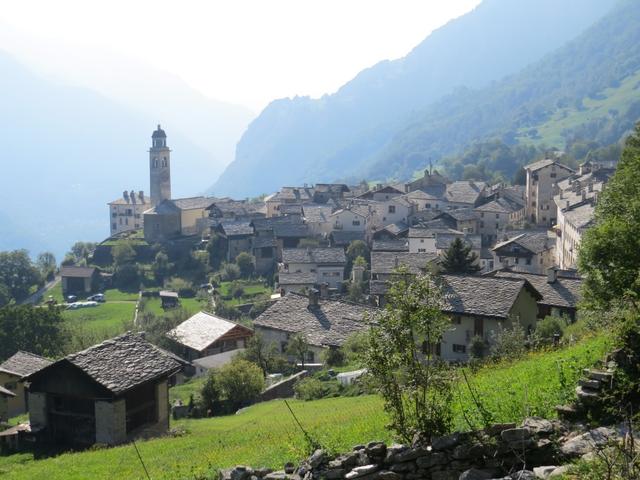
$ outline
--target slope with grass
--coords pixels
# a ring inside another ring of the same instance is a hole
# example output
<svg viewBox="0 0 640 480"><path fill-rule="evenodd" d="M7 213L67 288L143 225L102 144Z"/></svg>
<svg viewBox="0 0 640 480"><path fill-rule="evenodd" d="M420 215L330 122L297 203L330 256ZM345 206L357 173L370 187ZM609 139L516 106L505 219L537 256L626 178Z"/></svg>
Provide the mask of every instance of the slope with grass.
<svg viewBox="0 0 640 480"><path fill-rule="evenodd" d="M219 468L242 464L281 468L284 462L297 460L308 453L306 442L283 401L274 401L252 406L236 415L207 419L178 421L172 424L187 431L183 436L161 438L136 443L153 479L193 479ZM558 351L532 354L512 364L490 365L469 374L470 383L495 422L517 421L530 414L552 417L554 405L562 403L573 394L581 369L602 358L610 346L607 337L593 337ZM380 398L374 395L356 397L344 397L305 402L295 400L290 401L293 411L313 438L332 451L347 450L356 444L373 440L392 440ZM61 455L57 457L34 461L31 455L19 454L0 458L1 478L38 480L99 479L108 478L114 480L143 478L144 475L132 444L119 447ZM468 429L463 412L479 425L480 420L466 385L461 382L455 404L455 428Z"/></svg>

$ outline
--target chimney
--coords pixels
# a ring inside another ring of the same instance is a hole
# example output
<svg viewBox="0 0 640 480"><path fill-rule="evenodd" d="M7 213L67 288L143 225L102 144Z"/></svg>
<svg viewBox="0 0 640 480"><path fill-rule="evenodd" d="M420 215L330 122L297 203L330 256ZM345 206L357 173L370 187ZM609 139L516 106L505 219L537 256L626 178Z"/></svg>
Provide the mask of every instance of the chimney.
<svg viewBox="0 0 640 480"><path fill-rule="evenodd" d="M311 288L308 293L308 309L317 308L319 304L319 293L317 289L313 288Z"/></svg>
<svg viewBox="0 0 640 480"><path fill-rule="evenodd" d="M320 284L320 298L325 299L327 299L329 296L329 284L325 282L325 283Z"/></svg>
<svg viewBox="0 0 640 480"><path fill-rule="evenodd" d="M129 195L131 199L131 201L132 203L136 203L136 199L135 192L134 190L131 190L130 195Z"/></svg>
<svg viewBox="0 0 640 480"><path fill-rule="evenodd" d="M570 207L570 200L566 200L566 209L568 210Z"/></svg>
<svg viewBox="0 0 640 480"><path fill-rule="evenodd" d="M581 200L584 201L586 200L587 193L586 190L582 190L581 193Z"/></svg>
<svg viewBox="0 0 640 480"><path fill-rule="evenodd" d="M144 193L141 189L138 193L138 197L139 197L141 203L145 203L144 197Z"/></svg>
<svg viewBox="0 0 640 480"><path fill-rule="evenodd" d="M588 192L593 192L594 188L594 186L592 182L591 181L588 185Z"/></svg>
<svg viewBox="0 0 640 480"><path fill-rule="evenodd" d="M550 267L547 271L547 283L551 284L556 282L557 278L557 270L555 266L554 267Z"/></svg>
<svg viewBox="0 0 640 480"><path fill-rule="evenodd" d="M129 195L128 191L125 190L123 193L123 197L126 202L128 203L130 202Z"/></svg>
<svg viewBox="0 0 640 480"><path fill-rule="evenodd" d="M559 193L559 199L561 199L562 201L563 197L563 192L564 194L563 190L560 190Z"/></svg>

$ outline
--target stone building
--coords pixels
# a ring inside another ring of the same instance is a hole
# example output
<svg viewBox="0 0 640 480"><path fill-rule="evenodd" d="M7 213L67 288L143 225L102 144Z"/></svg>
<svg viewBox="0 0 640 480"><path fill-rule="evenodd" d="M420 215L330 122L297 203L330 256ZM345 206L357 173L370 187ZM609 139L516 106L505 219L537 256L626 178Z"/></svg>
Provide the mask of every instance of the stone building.
<svg viewBox="0 0 640 480"><path fill-rule="evenodd" d="M209 213L207 208L214 202L213 198L200 196L180 199L165 199L155 206L144 213L144 238L149 241L161 241L181 236L201 234L210 226Z"/></svg>
<svg viewBox="0 0 640 480"><path fill-rule="evenodd" d="M315 283L319 285L326 282L330 288L340 288L344 280L344 276L346 264L346 258L344 249L340 248L323 248L317 247L310 248L284 249L282 254L283 266L282 272L295 273L303 273L315 275L316 279Z"/></svg>
<svg viewBox="0 0 640 480"><path fill-rule="evenodd" d="M170 149L167 146L166 141L167 137L165 132L159 124L157 128L152 135L152 145L149 151L150 189L151 202L152 206L156 206L164 200L171 199Z"/></svg>
<svg viewBox="0 0 640 480"><path fill-rule="evenodd" d="M551 226L555 224L556 220L556 209L553 200L555 184L574 173L569 167L563 165L552 159L543 159L525 166L526 177L525 198L526 202L525 209L526 220L534 225L545 226Z"/></svg>
<svg viewBox="0 0 640 480"><path fill-rule="evenodd" d="M245 348L249 338L253 335L253 331L249 328L206 312L201 311L183 322L166 334L167 337L180 346L182 357L189 361L204 357Z"/></svg>
<svg viewBox="0 0 640 480"><path fill-rule="evenodd" d="M10 418L25 413L28 407L27 393L24 387L22 380L26 377L51 364L52 361L37 355L27 352L19 351L0 364L0 387L10 392L12 395L6 397L6 412Z"/></svg>
<svg viewBox="0 0 640 480"><path fill-rule="evenodd" d="M497 268L511 268L519 271L532 273L545 274L548 268L554 266L555 260L555 239L553 234L546 231L531 231L513 232L514 235L506 240L500 242L492 249L495 259L494 263Z"/></svg>
<svg viewBox="0 0 640 480"><path fill-rule="evenodd" d="M109 203L110 225L110 235L112 236L122 232L141 229L143 228L144 212L151 207L151 202L149 198L145 196L143 191L139 191L137 194L132 190L129 192L125 190L122 197Z"/></svg>
<svg viewBox="0 0 640 480"><path fill-rule="evenodd" d="M286 353L288 343L292 335L299 334L303 335L309 347L306 363L321 362L321 353L327 349L340 347L352 334L368 329L364 319L365 314L371 314L376 310L374 307L337 300L320 298L318 291L312 289L307 296L296 293L289 293L277 301L254 320L255 331L261 334L267 344L274 344L280 352Z"/></svg>
<svg viewBox="0 0 640 480"><path fill-rule="evenodd" d="M127 333L66 357L25 378L29 383L29 416L32 432L36 432L42 440L61 445L85 447L96 443L110 445L122 443L134 438L165 434L169 426L168 379L182 369L182 364L173 356L144 340L143 334Z"/></svg>
<svg viewBox="0 0 640 480"><path fill-rule="evenodd" d="M99 281L99 274L96 268L91 267L73 266L63 266L60 270L62 289L64 295L73 294L88 294L95 290Z"/></svg>

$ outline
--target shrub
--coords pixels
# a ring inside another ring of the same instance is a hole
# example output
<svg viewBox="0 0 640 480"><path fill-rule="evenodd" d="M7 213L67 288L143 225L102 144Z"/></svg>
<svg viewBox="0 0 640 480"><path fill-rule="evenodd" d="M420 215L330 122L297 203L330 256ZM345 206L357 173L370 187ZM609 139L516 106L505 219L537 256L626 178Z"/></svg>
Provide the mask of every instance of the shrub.
<svg viewBox="0 0 640 480"><path fill-rule="evenodd" d="M322 352L322 358L325 364L331 367L344 365L346 360L346 356L344 352L341 348L330 348Z"/></svg>
<svg viewBox="0 0 640 480"><path fill-rule="evenodd" d="M487 352L487 344L485 340L480 335L475 335L471 340L469 346L469 354L472 359L480 359L484 358Z"/></svg>
<svg viewBox="0 0 640 480"><path fill-rule="evenodd" d="M242 359L235 359L231 362L218 369L216 381L224 398L231 403L235 409L245 406L253 402L264 389L264 380L262 370L255 364Z"/></svg>
<svg viewBox="0 0 640 480"><path fill-rule="evenodd" d="M181 278L174 277L165 282L165 287L170 290L177 292L180 297L185 298L192 298L196 296L196 291L193 284Z"/></svg>
<svg viewBox="0 0 640 480"><path fill-rule="evenodd" d="M295 396L302 400L312 400L324 398L326 394L326 389L323 382L318 379L311 377L307 377L297 382L294 386Z"/></svg>
<svg viewBox="0 0 640 480"><path fill-rule="evenodd" d="M223 263L221 269L220 274L222 281L230 281L237 280L241 276L240 268L235 264L227 263Z"/></svg>
<svg viewBox="0 0 640 480"><path fill-rule="evenodd" d="M236 258L235 260L240 272L240 276L243 278L249 278L253 274L254 270L254 257L246 252L241 252Z"/></svg>
<svg viewBox="0 0 640 480"><path fill-rule="evenodd" d="M230 286L229 290L232 297L238 299L236 298L241 298L244 294L245 293L242 284L236 281L234 281Z"/></svg>
<svg viewBox="0 0 640 480"><path fill-rule="evenodd" d="M493 360L515 360L523 357L526 351L526 338L524 330L520 324L514 322L513 328L503 328L493 335L493 343L490 355Z"/></svg>
<svg viewBox="0 0 640 480"><path fill-rule="evenodd" d="M140 276L138 269L136 265L130 264L125 264L118 267L115 273L114 278L114 282L116 287L122 290L129 290L134 288L138 285Z"/></svg>
<svg viewBox="0 0 640 480"><path fill-rule="evenodd" d="M553 339L556 334L562 336L566 324L564 320L560 318L552 316L547 316L541 321L537 324L535 332L537 337L543 340L549 340Z"/></svg>
<svg viewBox="0 0 640 480"><path fill-rule="evenodd" d="M348 337L342 347L347 359L348 363L359 363L362 359L363 355L367 348L368 344L368 334L365 332L356 332Z"/></svg>

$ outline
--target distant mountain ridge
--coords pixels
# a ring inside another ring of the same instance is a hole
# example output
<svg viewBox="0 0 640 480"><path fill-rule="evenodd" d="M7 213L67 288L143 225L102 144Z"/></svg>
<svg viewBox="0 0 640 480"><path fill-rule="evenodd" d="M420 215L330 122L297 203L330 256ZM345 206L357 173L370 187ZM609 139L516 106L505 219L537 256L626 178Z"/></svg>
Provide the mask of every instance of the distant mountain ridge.
<svg viewBox="0 0 640 480"><path fill-rule="evenodd" d="M413 116L459 87L477 89L485 87L507 75L515 73L566 43L607 13L614 4L615 0L568 0L561 2L550 0L485 0L479 7L434 32L404 58L380 63L362 72L333 95L326 95L316 100L305 97L277 100L271 103L249 127L238 144L235 158L211 190L214 194L244 196L276 190L280 185L360 176L371 172L370 163L406 124L407 118Z"/></svg>
<svg viewBox="0 0 640 480"><path fill-rule="evenodd" d="M67 86L36 74L11 56L0 51L0 105L0 143L2 150L0 185L0 223L0 250L27 247L33 254L50 249L60 257L77 240L101 240L109 235L108 202L117 198L124 189L149 190L148 155L152 132L160 119L144 111L129 107L86 88ZM210 174L214 160L210 152L192 142L173 124L164 124L172 151L172 179L174 196L191 196L201 192L215 179L215 173Z"/></svg>

